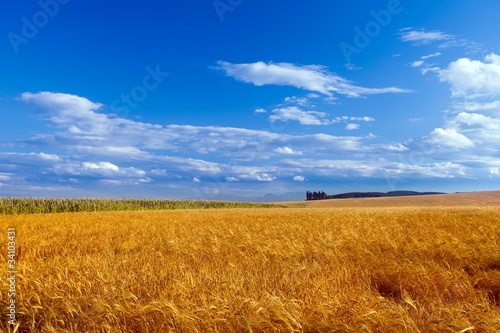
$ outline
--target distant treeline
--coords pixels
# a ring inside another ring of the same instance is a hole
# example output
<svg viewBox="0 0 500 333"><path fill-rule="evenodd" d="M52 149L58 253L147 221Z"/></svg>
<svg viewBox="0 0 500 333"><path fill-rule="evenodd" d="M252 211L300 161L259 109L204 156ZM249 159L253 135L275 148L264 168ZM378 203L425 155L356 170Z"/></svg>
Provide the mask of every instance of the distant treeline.
<svg viewBox="0 0 500 333"><path fill-rule="evenodd" d="M381 197L402 196L429 195L440 194L446 194L441 192L427 192L405 191L392 191L384 193L385 192L353 192L345 193L334 195L328 195L323 191L314 192L306 191L306 200L313 200L336 199L359 198Z"/></svg>

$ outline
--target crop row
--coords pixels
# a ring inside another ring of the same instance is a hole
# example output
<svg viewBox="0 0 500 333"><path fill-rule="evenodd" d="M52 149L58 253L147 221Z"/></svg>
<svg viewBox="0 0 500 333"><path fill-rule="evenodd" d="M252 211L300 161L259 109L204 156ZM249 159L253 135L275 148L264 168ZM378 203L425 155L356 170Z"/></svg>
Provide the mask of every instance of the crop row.
<svg viewBox="0 0 500 333"><path fill-rule="evenodd" d="M218 201L190 200L143 199L112 199L90 198L6 198L0 198L0 215L34 214L41 213L82 212L124 211L147 210L163 210L186 209L217 209L240 208L275 208L280 206L272 204Z"/></svg>

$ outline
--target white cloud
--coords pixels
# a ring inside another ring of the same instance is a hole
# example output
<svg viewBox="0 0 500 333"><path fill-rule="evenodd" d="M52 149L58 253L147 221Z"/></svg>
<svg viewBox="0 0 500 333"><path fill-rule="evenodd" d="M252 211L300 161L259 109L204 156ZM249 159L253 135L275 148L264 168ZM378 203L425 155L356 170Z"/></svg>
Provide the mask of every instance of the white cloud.
<svg viewBox="0 0 500 333"><path fill-rule="evenodd" d="M260 182L271 182L275 180L277 178L273 176L272 176L267 173L263 173L259 174L253 173L254 174L241 175L240 178L250 179L251 180L256 180Z"/></svg>
<svg viewBox="0 0 500 333"><path fill-rule="evenodd" d="M485 96L493 96L500 95L500 56L492 53L485 57L484 62L467 58L462 58L449 64L447 69L438 71L440 81L451 83L452 96L456 97L475 98Z"/></svg>
<svg viewBox="0 0 500 333"><path fill-rule="evenodd" d="M397 152L402 152L407 151L410 149L404 145L400 143L383 143L385 144L381 144L380 147L381 148L388 151Z"/></svg>
<svg viewBox="0 0 500 333"><path fill-rule="evenodd" d="M100 127L106 120L106 115L93 112L101 108L102 104L92 102L85 98L78 96L69 94L48 92L40 92L35 94L27 92L21 95L20 99L25 102L31 103L39 107L44 110L49 110L50 119L54 124L62 126L67 126L70 131L76 133L81 133L94 134L108 130L104 127Z"/></svg>
<svg viewBox="0 0 500 333"><path fill-rule="evenodd" d="M441 68L437 67L428 67L421 69L421 73L424 75L428 73L434 73L439 74L441 72Z"/></svg>
<svg viewBox="0 0 500 333"><path fill-rule="evenodd" d="M480 114L476 113L472 113L460 112L455 119L456 122L461 123L468 125L479 125L483 128L487 130L500 131L500 120L496 119Z"/></svg>
<svg viewBox="0 0 500 333"><path fill-rule="evenodd" d="M500 142L500 118L497 116L496 118L477 113L459 112L452 120L448 121L448 126L455 128L462 133L466 133L468 137L472 139L477 146L476 151L490 156L499 151L499 148L497 142Z"/></svg>
<svg viewBox="0 0 500 333"><path fill-rule="evenodd" d="M323 133L309 134L280 133L231 127L176 125L163 126L125 119L98 113L98 110L79 110L94 127L79 126L78 115L73 120L63 107L57 107L61 102L56 98L54 108L48 103L39 108L57 131L53 134L43 134L35 137L28 143L35 146L50 145L50 151L59 151L57 155L45 153L0 153L0 172L8 171L4 167L7 163L13 165L12 174L30 174L30 182L35 176L42 184L57 176L63 186L84 187L90 182L113 184L120 186L149 183L162 186L182 183L187 187L198 179L208 184L213 180L232 188L254 184L261 186L278 187L287 181L301 181L323 177L383 177L387 174L403 177L467 177L473 172L481 173L488 178L491 168L499 167L500 163L485 165L486 157L495 162L495 143L500 141L498 119L475 113L458 112L440 128L436 128L425 140L440 149L426 151L425 163L396 163L400 156L410 154L416 149L410 144L393 142L368 143L375 136L337 136ZM360 127L358 123L375 121L371 116L338 116L330 119L327 113L315 111L305 111L295 106L278 115L304 122L316 121L322 124L340 123L351 128ZM84 99L64 98L89 107L96 104ZM47 99L47 95L31 94L30 103L37 105L37 97ZM436 156L454 163L433 163ZM13 180L0 177L0 183L9 184ZM188 157L205 154L207 160ZM351 156L352 160L340 160L337 156ZM473 153L485 155L477 157L465 157ZM72 130L71 125L78 126L80 131ZM317 157L333 159L317 161ZM477 107L469 102L468 107ZM473 147L473 150L458 150ZM183 157L175 156L179 152ZM304 159L305 154L311 159ZM21 177L17 182L24 182Z"/></svg>
<svg viewBox="0 0 500 333"><path fill-rule="evenodd" d="M468 102L456 103L452 106L456 109L459 109L469 111L491 110L495 109L499 110L500 108L500 101L494 101L492 102L483 102L485 103L477 102Z"/></svg>
<svg viewBox="0 0 500 333"><path fill-rule="evenodd" d="M439 31L426 31L423 29L419 30L409 29L411 30L405 29L401 29L400 32L400 37L403 42L411 42L417 45L423 45L432 43L438 41L444 41L452 39L454 37Z"/></svg>
<svg viewBox="0 0 500 333"><path fill-rule="evenodd" d="M290 120L297 121L303 125L325 125L330 123L328 120L324 119L327 115L323 112L313 111L304 111L297 107L293 106L294 107L287 107L275 109L273 110L273 114L268 118L272 121L280 120L281 121L286 121Z"/></svg>
<svg viewBox="0 0 500 333"><path fill-rule="evenodd" d="M428 177L445 178L450 178L463 177L467 176L467 167L457 163L449 162L442 162L440 163L431 163L418 165L414 164L409 164L395 163L393 166L396 168L391 170L397 174L403 174L407 175L414 174Z"/></svg>
<svg viewBox="0 0 500 333"><path fill-rule="evenodd" d="M12 163L20 163L27 162L41 164L45 165L62 160L58 155L41 153L17 153L7 152L5 153L0 153L0 160L4 157L6 161L10 161Z"/></svg>
<svg viewBox="0 0 500 333"><path fill-rule="evenodd" d="M264 109L262 108L258 108L253 111L256 113L266 113L268 112Z"/></svg>
<svg viewBox="0 0 500 333"><path fill-rule="evenodd" d="M101 183L106 185L117 186L125 184L124 182L120 180L108 179L102 179L104 180L100 180L100 184Z"/></svg>
<svg viewBox="0 0 500 333"><path fill-rule="evenodd" d="M288 63L267 63L261 62L251 63L235 64L219 60L217 69L223 70L229 76L246 83L252 83L257 86L269 85L292 86L297 88L320 93L325 95L330 96L334 93L345 95L349 97L358 97L371 94L394 93L403 93L411 91L394 87L380 88L366 88L354 85L353 83L333 73L328 72L324 66L315 65L299 66Z"/></svg>
<svg viewBox="0 0 500 333"><path fill-rule="evenodd" d="M304 176L296 175L298 176L294 176L293 179L295 181L301 182L305 181L305 177Z"/></svg>
<svg viewBox="0 0 500 333"><path fill-rule="evenodd" d="M308 98L293 96L291 97L287 97L284 99L285 103L296 104L301 106L305 106L309 105L309 100Z"/></svg>
<svg viewBox="0 0 500 333"><path fill-rule="evenodd" d="M51 93L35 94L28 93L24 96L30 96L30 103L43 106L38 109L48 115L48 121L58 121L53 125L62 130L54 134L42 134L25 141L30 145L48 145L61 148L74 159L83 159L84 163L107 159L111 163L116 162L129 165L133 162L155 158L154 152L161 151L171 154L182 153L215 154L219 157L227 156L233 159L246 161L267 159L275 155L273 151L276 147L294 147L293 150L315 154L354 153L358 152L379 154L387 151L385 145L367 145L362 142L363 137L345 136L336 136L324 134L290 134L231 127L179 125L172 124L164 126L125 119L99 113L92 110L85 110L85 107L94 107L98 105L80 97L62 96L57 92L53 98L48 95ZM275 110L272 119L285 121L290 120L298 121L303 124L326 125L341 122L369 122L375 119L367 116L362 117L342 116L327 120L327 113L315 111L304 111L297 107L287 107ZM90 125L83 131L77 133L69 129L71 125L79 124L80 115L75 115L75 119L71 118L71 113L66 113L67 105L60 107L68 100L82 105L72 105L84 115ZM200 168L207 172L218 172L214 164L193 162L194 160L184 159L176 163L185 164L189 170ZM37 155L37 159L49 163L46 158ZM79 166L72 166L75 172L79 172ZM159 164L151 169L162 169ZM55 106L45 101L51 100Z"/></svg>
<svg viewBox="0 0 500 333"><path fill-rule="evenodd" d="M410 65L413 67L418 67L424 64L424 61L420 60L419 61L415 61Z"/></svg>
<svg viewBox="0 0 500 333"><path fill-rule="evenodd" d="M346 130L356 130L360 128L360 125L358 124L350 123L346 125Z"/></svg>
<svg viewBox="0 0 500 333"><path fill-rule="evenodd" d="M60 157L56 155L52 154L46 154L42 152L43 153L39 153L40 158L44 160L51 161L59 161L60 159Z"/></svg>
<svg viewBox="0 0 500 333"><path fill-rule="evenodd" d="M357 71L363 69L363 68L352 63L348 63L343 66L348 70L353 71Z"/></svg>
<svg viewBox="0 0 500 333"><path fill-rule="evenodd" d="M471 41L449 34L439 31L427 31L424 29L417 30L412 28L405 28L400 30L399 35L402 42L409 42L415 45L423 45L438 44L438 48L461 47L466 49L470 52L478 52L485 48L479 43ZM442 55L438 52L425 56L420 59L424 59L440 55Z"/></svg>
<svg viewBox="0 0 500 333"><path fill-rule="evenodd" d="M297 121L303 125L330 125L335 123L352 121L356 121L371 122L375 120L374 118L367 116L362 117L344 116L339 116L333 119L328 119L327 116L328 116L325 112L313 111L305 111L295 106L287 107L278 108L273 110L273 115L269 116L269 120L274 121L278 120L281 121Z"/></svg>
<svg viewBox="0 0 500 333"><path fill-rule="evenodd" d="M394 177L412 177L435 178L444 178L467 177L468 168L458 163L447 162L419 164L409 163L394 162L382 160L373 160L368 164L353 160L326 160L301 159L299 160L290 160L286 162L289 168L302 173L307 173L312 172L317 175L325 177L338 177L342 178L349 177L362 177L391 179Z"/></svg>
<svg viewBox="0 0 500 333"><path fill-rule="evenodd" d="M74 175L87 176L100 176L122 178L142 178L146 176L146 172L144 170L138 169L134 167L129 167L123 168L109 162L82 162L80 166L70 162L65 163L67 164L58 164L54 166L53 170L60 174L65 173Z"/></svg>
<svg viewBox="0 0 500 333"><path fill-rule="evenodd" d="M300 151L296 151L289 147L279 147L275 149L274 150L274 151L280 154L285 155L300 155L304 154Z"/></svg>
<svg viewBox="0 0 500 333"><path fill-rule="evenodd" d="M199 178L195 177L191 180L196 183L202 182L201 181Z"/></svg>
<svg viewBox="0 0 500 333"><path fill-rule="evenodd" d="M430 71L433 71L434 69L429 67L429 65L425 63L424 59L425 60L434 57L440 56L442 54L439 52L435 52L437 53L429 54L430 55L421 56L420 60L415 61L410 64L413 68L421 67L425 64L425 68L421 69L421 71L424 75L425 74Z"/></svg>
<svg viewBox="0 0 500 333"><path fill-rule="evenodd" d="M439 52L435 52L437 53L434 53L427 55L421 57L421 59L426 59L439 56L442 54Z"/></svg>
<svg viewBox="0 0 500 333"><path fill-rule="evenodd" d="M459 133L454 129L450 129L436 128L431 133L426 139L427 141L443 147L450 148L469 148L474 146L473 142L463 134Z"/></svg>
<svg viewBox="0 0 500 333"><path fill-rule="evenodd" d="M91 162L83 162L81 167L85 170L109 170L117 172L120 171L119 167L111 163L107 162L89 163Z"/></svg>
<svg viewBox="0 0 500 333"><path fill-rule="evenodd" d="M0 181L5 182L10 180L11 179L11 175L10 175L6 173L0 173Z"/></svg>
<svg viewBox="0 0 500 333"><path fill-rule="evenodd" d="M342 117L342 120L358 121L371 122L375 120L374 118L366 116L362 117L349 117L346 116Z"/></svg>

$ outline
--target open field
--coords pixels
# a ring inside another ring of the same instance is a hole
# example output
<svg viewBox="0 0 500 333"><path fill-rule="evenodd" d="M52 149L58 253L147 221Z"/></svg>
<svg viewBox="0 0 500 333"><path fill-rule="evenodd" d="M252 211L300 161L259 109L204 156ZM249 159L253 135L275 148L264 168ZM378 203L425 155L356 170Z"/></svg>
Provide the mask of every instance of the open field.
<svg viewBox="0 0 500 333"><path fill-rule="evenodd" d="M435 207L439 206L444 207L475 206L500 206L500 191L488 191L486 192L478 192L434 195L412 196L390 197L365 198L357 199L339 199L319 200L291 202L281 203L299 207Z"/></svg>
<svg viewBox="0 0 500 333"><path fill-rule="evenodd" d="M15 227L17 234L17 308L18 332L500 332L500 206L491 204L486 207L406 207L290 208L71 213L0 216L0 229L3 233L0 260L7 263L7 227ZM8 281L2 272L0 307L0 332L11 332L6 319Z"/></svg>
<svg viewBox="0 0 500 333"><path fill-rule="evenodd" d="M145 199L95 199L89 198L85 199L61 198L0 198L0 215L32 214L45 213L80 212L128 211L160 210L183 209L216 209L239 208L262 208L279 207L280 205L264 203L230 202L226 201L185 200Z"/></svg>

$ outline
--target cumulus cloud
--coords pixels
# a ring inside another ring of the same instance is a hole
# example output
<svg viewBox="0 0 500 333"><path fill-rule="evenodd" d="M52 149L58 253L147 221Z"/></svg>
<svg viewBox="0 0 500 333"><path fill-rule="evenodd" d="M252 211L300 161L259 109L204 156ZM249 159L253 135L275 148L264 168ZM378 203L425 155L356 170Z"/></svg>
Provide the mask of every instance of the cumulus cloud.
<svg viewBox="0 0 500 333"><path fill-rule="evenodd" d="M500 131L500 120L489 117L481 114L475 113L460 112L455 119L456 122L461 123L468 125L479 125L483 128L487 130Z"/></svg>
<svg viewBox="0 0 500 333"><path fill-rule="evenodd" d="M109 179L136 178L136 182L149 179L179 179L192 180L195 175L213 175L227 172L227 181L234 178L246 180L269 181L273 180L268 168L234 172L233 168L223 167L217 163L190 158L160 155L156 152L175 154L203 154L245 161L256 161L276 156L294 156L301 155L303 151L313 154L360 152L378 154L389 149L380 145L365 145L362 137L309 134L295 135L240 128L211 126L170 125L164 126L125 119L100 113L98 109L101 105L78 96L46 92L37 94L25 93L22 99L37 107L37 111L42 113L59 131L53 134L40 134L24 142L31 145L64 151L60 156L52 154L40 153L23 154L17 153L0 154L0 162L5 161L22 164L28 161L46 167L45 171L55 174L59 179L72 178L79 182L79 177L102 177ZM284 119L295 119L304 123L330 123L342 121L373 121L372 117L338 117L332 120L326 119L326 114L318 112L310 113L297 109L285 109L280 113L273 113L276 117L280 116ZM144 171L138 166L146 162L149 169ZM83 117L88 126L80 126ZM72 119L71 107L77 110ZM169 171L165 170L164 165L169 165ZM80 130L75 130L72 126L78 126Z"/></svg>
<svg viewBox="0 0 500 333"><path fill-rule="evenodd" d="M296 135L231 127L179 125L172 124L165 126L124 119L100 113L95 110L85 108L93 108L99 105L77 96L63 96L58 93L53 97L49 98L50 93L28 94L30 104L43 105L38 108L60 131L55 134L38 135L24 142L33 145L63 148L67 153L77 158L84 158L90 156L101 159L111 157L116 159L137 160L148 158L153 151L167 151L173 154L188 152L199 154L214 154L238 159L253 160L265 159L274 155L272 150L278 147L294 147L299 151L317 152L328 151L348 152L376 150L380 148L361 144L362 137L342 137L320 134ZM326 118L326 113L311 111L304 111L296 107L286 107L275 110L271 116L275 120L293 120L305 124L328 124L340 121L373 121L372 117L342 117L332 120ZM80 114L84 114L89 125L80 131L71 130L71 126L80 126ZM73 119L70 112L66 112L69 106L65 104L69 99L74 105L79 111ZM53 100L54 106L45 101Z"/></svg>
<svg viewBox="0 0 500 333"><path fill-rule="evenodd" d="M360 125L358 124L350 123L346 125L346 130L355 130L359 129Z"/></svg>
<svg viewBox="0 0 500 333"><path fill-rule="evenodd" d="M301 182L305 181L305 177L304 176L296 175L298 176L294 176L293 179L295 181Z"/></svg>
<svg viewBox="0 0 500 333"><path fill-rule="evenodd" d="M304 134L277 132L230 127L178 125L173 124L165 126L126 119L101 113L101 106L82 97L53 93L33 94L27 93L25 101L36 107L35 111L41 113L55 131L47 134L40 134L25 142L46 152L40 153L0 153L0 183L4 184L3 189L14 182L36 184L40 189L81 187L91 183L113 185L104 189L136 186L147 183L164 188L184 183L185 188L191 188L199 180L204 180L195 186L202 187L215 181L218 187L232 188L259 185L272 189L292 180L297 182L323 177L335 178L403 176L452 178L469 176L478 170L489 177L491 168L500 167L500 157L497 165L493 156L495 142L499 142L500 128L494 114L488 116L478 113L459 111L441 128L437 128L424 140L443 149L426 151L428 159L421 163L396 163L399 157L414 152L414 146L395 142L367 142L375 136L338 136L324 133ZM340 123L353 129L358 128L360 123L374 122L370 116L343 116L329 117L327 113L316 111L306 111L298 107L283 106L283 113L273 112L270 116L281 116L300 123L317 122L324 124ZM433 163L433 158L445 154L453 163ZM486 108L485 104L468 102L468 108ZM471 155L476 151L491 160L487 165L485 157ZM72 107L78 110L73 117L67 110ZM339 156L350 156L350 160L339 159ZM323 129L335 131L334 126ZM299 102L299 98L294 98L291 103Z"/></svg>
<svg viewBox="0 0 500 333"><path fill-rule="evenodd" d="M497 143L500 139L500 115L491 116L478 113L464 112L460 112L447 122L448 126L456 129L462 133L465 133L475 144L477 153L483 153L490 156L495 153L500 151Z"/></svg>
<svg viewBox="0 0 500 333"><path fill-rule="evenodd" d="M449 64L448 68L444 70L440 70L438 74L441 82L448 82L451 86L452 96L457 97L474 98L488 96L495 96L500 94L500 56L492 53L485 57L484 61L474 60L467 58L461 58Z"/></svg>
<svg viewBox="0 0 500 333"><path fill-rule="evenodd" d="M99 110L103 105L99 103L95 103L83 97L69 94L49 92L44 92L34 93L26 92L21 95L20 100L35 105L41 110L49 110L50 119L54 124L62 126L67 126L70 131L77 133L81 133L85 132L89 134L99 131L104 131L108 128L99 127L106 122L106 115L93 112Z"/></svg>
<svg viewBox="0 0 500 333"><path fill-rule="evenodd" d="M335 74L328 71L324 66L316 65L312 65L300 66L288 63L266 63L262 62L235 64L224 61L218 61L217 65L217 69L224 71L226 75L246 83L251 83L257 86L270 85L289 86L293 86L297 88L315 92L330 96L334 93L345 95L349 97L360 97L364 95L390 93L402 93L411 91L395 87L377 88L367 88L355 85L350 81Z"/></svg>
<svg viewBox="0 0 500 333"><path fill-rule="evenodd" d="M458 132L454 129L450 129L436 128L431 133L426 139L427 141L435 144L441 146L448 148L469 148L474 146L474 143L468 138L464 135Z"/></svg>

